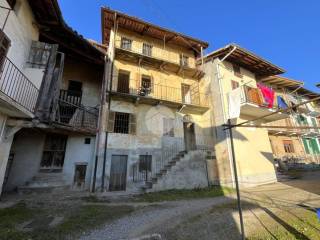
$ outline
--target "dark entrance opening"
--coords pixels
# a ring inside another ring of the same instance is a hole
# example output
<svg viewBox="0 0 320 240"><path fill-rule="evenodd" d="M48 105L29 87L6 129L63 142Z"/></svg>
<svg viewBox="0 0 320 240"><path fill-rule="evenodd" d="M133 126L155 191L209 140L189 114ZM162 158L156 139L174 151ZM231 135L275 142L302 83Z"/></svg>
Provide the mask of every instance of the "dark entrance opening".
<svg viewBox="0 0 320 240"><path fill-rule="evenodd" d="M190 122L184 122L183 124L184 130L184 134L185 150L187 151L191 150L195 150L196 148L195 130L194 123Z"/></svg>
<svg viewBox="0 0 320 240"><path fill-rule="evenodd" d="M111 164L110 177L109 190L112 191L122 191L126 190L127 169L127 160L128 156L126 155L112 155Z"/></svg>
<svg viewBox="0 0 320 240"><path fill-rule="evenodd" d="M117 92L124 93L129 93L129 82L130 76L129 72L124 72L120 71L118 77L118 81Z"/></svg>
<svg viewBox="0 0 320 240"><path fill-rule="evenodd" d="M84 188L85 184L85 179L86 175L87 165L85 164L76 164L75 168L74 181L74 187L79 188Z"/></svg>

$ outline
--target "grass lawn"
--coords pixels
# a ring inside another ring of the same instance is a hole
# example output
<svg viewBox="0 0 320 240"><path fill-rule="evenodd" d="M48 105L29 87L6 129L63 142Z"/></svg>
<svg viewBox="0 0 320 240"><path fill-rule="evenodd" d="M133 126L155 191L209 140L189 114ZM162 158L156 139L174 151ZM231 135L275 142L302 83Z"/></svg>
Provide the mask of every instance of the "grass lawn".
<svg viewBox="0 0 320 240"><path fill-rule="evenodd" d="M134 201L143 202L152 202L169 201L173 201L187 199L208 198L213 197L222 196L236 192L233 188L213 186L215 187L202 188L189 190L185 189L179 190L170 190L157 192L149 193L142 194L136 197L135 197Z"/></svg>
<svg viewBox="0 0 320 240"><path fill-rule="evenodd" d="M9 208L0 209L0 239L17 240L27 239L38 240L73 239L87 231L98 227L104 223L109 221L131 213L134 209L128 206L104 206L75 204L73 205L44 205L28 206L26 203L22 202ZM53 226L49 225L55 217L61 217L59 223Z"/></svg>

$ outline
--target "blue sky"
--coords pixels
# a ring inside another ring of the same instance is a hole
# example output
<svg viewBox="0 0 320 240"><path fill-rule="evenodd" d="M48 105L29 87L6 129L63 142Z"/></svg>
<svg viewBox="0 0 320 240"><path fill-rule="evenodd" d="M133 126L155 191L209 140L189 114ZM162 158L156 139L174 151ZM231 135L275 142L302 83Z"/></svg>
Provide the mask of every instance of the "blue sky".
<svg viewBox="0 0 320 240"><path fill-rule="evenodd" d="M101 42L101 29L100 6L106 6L148 21L209 42L208 52L221 47L229 43L234 42L283 68L287 71L285 76L304 81L306 87L314 91L319 91L314 85L320 81L320 62L318 56L320 52L320 0L314 0L234 0L223 1L207 0L87 0L59 0L60 6L66 22L85 37L96 40Z"/></svg>

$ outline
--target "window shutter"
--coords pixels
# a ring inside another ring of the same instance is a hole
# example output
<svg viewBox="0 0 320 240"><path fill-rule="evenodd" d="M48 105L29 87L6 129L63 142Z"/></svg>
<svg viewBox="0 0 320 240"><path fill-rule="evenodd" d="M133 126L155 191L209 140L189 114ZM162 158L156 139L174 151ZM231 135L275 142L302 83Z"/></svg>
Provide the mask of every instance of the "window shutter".
<svg viewBox="0 0 320 240"><path fill-rule="evenodd" d="M309 146L308 145L308 140L304 138L302 139L305 150L307 154L310 154Z"/></svg>
<svg viewBox="0 0 320 240"><path fill-rule="evenodd" d="M114 132L115 116L115 112L111 111L109 111L108 117L107 132Z"/></svg>
<svg viewBox="0 0 320 240"><path fill-rule="evenodd" d="M129 127L129 134L136 135L136 116L134 114L130 114Z"/></svg>

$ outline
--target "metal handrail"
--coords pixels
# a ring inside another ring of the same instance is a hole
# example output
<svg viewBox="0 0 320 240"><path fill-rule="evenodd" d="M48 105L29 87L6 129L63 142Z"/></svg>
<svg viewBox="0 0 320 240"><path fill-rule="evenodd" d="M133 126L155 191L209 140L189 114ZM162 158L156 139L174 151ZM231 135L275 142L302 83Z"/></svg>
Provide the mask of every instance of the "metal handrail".
<svg viewBox="0 0 320 240"><path fill-rule="evenodd" d="M182 89L177 87L172 87L167 85L150 83L150 86L143 86L140 80L133 79L129 79L128 82L122 83L119 82L117 76L114 76L112 83L111 91L126 94L138 96L143 97L147 97L167 101L193 105L207 107L209 106L209 99L208 94L204 94L199 91L198 85L190 85L189 93L184 96L182 94Z"/></svg>
<svg viewBox="0 0 320 240"><path fill-rule="evenodd" d="M37 100L39 94L39 90L18 68L12 61L5 57L3 62L0 62L0 91L15 102L29 111L33 113L34 111Z"/></svg>

